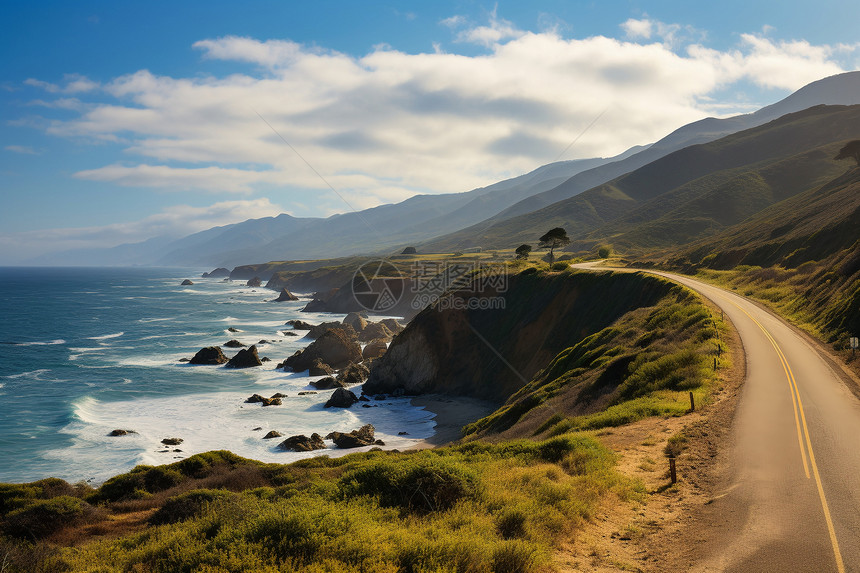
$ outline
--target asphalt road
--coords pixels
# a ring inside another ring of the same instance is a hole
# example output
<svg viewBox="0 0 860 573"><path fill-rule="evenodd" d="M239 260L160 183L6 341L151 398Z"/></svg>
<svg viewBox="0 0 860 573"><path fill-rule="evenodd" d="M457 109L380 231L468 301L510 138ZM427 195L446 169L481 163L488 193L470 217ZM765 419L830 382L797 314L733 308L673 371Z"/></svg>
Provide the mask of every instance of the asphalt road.
<svg viewBox="0 0 860 573"><path fill-rule="evenodd" d="M706 572L860 572L860 402L815 346L776 315L731 292L682 276L660 272L656 273L693 288L717 304L736 326L746 353L747 372L731 434L730 465L724 491L706 508L702 528L701 560L692 570Z"/></svg>

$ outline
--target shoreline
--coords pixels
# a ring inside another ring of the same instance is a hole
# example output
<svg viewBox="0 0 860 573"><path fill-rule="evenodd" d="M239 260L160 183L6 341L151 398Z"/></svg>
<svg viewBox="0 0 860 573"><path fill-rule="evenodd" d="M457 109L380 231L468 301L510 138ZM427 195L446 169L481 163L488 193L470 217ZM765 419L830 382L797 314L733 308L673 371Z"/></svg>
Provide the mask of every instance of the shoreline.
<svg viewBox="0 0 860 573"><path fill-rule="evenodd" d="M434 435L417 442L406 450L429 449L448 445L464 437L460 430L466 425L488 415L498 409L498 404L473 398L458 396L454 397L441 394L427 394L411 398L412 406L421 407L435 415L433 419L436 423Z"/></svg>

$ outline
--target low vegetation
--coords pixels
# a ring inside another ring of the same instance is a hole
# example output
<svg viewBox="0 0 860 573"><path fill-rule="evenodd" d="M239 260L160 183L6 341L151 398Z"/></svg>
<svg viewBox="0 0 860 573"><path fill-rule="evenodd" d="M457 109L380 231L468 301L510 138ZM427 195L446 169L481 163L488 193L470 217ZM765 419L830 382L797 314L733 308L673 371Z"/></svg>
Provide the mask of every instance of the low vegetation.
<svg viewBox="0 0 860 573"><path fill-rule="evenodd" d="M2 537L0 552L3 571L142 571L165 572L200 571L443 571L510 572L546 570L555 541L570 534L592 516L602 498L610 494L628 499L640 495L636 487L613 470L613 455L588 436L572 434L541 441L512 441L496 445L480 443L408 453L374 451L333 459L319 457L289 465L267 464L241 458L227 452L208 452L159 469L171 479L146 480L153 468L143 467L112 479L97 490L75 488L58 480L2 487ZM19 527L22 514L51 516L51 530L33 531ZM84 507L92 509L84 522L80 518ZM138 527L122 526L137 519Z"/></svg>

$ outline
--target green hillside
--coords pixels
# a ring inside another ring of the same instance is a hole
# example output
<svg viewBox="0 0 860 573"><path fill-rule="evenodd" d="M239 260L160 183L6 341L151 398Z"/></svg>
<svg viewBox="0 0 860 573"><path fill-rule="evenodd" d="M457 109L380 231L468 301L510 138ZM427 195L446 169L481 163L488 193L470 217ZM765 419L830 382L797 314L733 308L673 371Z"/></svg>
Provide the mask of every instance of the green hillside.
<svg viewBox="0 0 860 573"><path fill-rule="evenodd" d="M832 147L860 134L860 106L818 106L785 116L762 126L734 134L710 143L688 147L598 187L530 213L502 221L487 221L422 245L424 251L448 251L473 246L489 248L512 248L553 227L564 227L578 246L620 233L633 233L628 237L620 237L626 244L653 247L676 244L719 231L724 225L736 222L785 197L827 180L844 168L829 159ZM648 224L629 230L630 221L620 222L626 215ZM601 237L588 234L607 226ZM619 227L608 227L617 220Z"/></svg>

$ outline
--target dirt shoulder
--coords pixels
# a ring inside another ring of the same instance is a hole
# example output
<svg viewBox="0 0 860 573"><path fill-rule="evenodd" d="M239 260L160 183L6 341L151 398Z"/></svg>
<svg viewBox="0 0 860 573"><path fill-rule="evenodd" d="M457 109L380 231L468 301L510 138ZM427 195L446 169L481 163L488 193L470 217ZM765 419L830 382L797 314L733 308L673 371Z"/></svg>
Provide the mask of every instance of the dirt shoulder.
<svg viewBox="0 0 860 573"><path fill-rule="evenodd" d="M732 326L730 344L734 366L721 374L722 385L708 405L679 418L653 418L598 433L599 440L618 454L618 470L641 483L645 492L637 501L609 500L585 528L563 546L555 557L560 571L585 571L608 572L626 571L661 572L688 571L703 558L708 547L701 535L702 528L713 532L720 524L710 522L720 518L708 510L709 504L724 491L727 483L728 451L732 422L745 375L745 360L741 341ZM680 432L686 436L686 448L676 461L678 482L671 486L669 476L669 463L664 451L668 439Z"/></svg>

